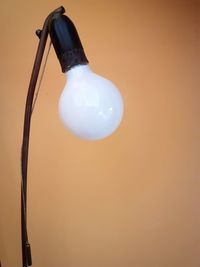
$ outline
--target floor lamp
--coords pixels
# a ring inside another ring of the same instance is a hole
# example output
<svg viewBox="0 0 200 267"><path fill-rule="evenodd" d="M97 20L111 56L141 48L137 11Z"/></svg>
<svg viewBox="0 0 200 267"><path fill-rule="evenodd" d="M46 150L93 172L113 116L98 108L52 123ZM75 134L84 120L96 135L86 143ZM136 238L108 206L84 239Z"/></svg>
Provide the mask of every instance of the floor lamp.
<svg viewBox="0 0 200 267"><path fill-rule="evenodd" d="M32 261L30 245L28 240L27 221L27 180L28 160L29 142L31 119L34 104L35 90L45 48L48 35L49 35L59 61L61 66L62 72L66 74L67 82L60 98L59 103L59 113L62 120L67 129L79 137L86 140L96 140L104 138L112 134L118 127L122 119L123 113L123 101L120 93L113 83L106 79L92 72L88 64L88 60L83 49L78 33L73 23L68 17L64 15L65 9L61 6L49 14L44 23L42 30L37 30L36 33L39 38L39 43L29 85L25 109L23 135L21 155L21 171L22 175L21 184L21 226L22 248L22 267L32 266Z"/></svg>

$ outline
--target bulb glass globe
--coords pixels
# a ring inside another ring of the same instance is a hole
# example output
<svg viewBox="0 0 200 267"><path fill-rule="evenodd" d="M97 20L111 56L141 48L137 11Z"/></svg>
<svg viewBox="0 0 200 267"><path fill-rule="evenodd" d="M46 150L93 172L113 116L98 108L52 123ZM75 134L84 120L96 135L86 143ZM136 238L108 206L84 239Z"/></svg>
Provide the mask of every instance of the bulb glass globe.
<svg viewBox="0 0 200 267"><path fill-rule="evenodd" d="M66 72L67 82L61 95L59 102L59 114L65 126L74 134L83 139L92 140L96 140L104 138L112 134L118 127L122 119L123 113L123 101L120 93L114 84L108 80L92 72L88 65L77 65Z"/></svg>

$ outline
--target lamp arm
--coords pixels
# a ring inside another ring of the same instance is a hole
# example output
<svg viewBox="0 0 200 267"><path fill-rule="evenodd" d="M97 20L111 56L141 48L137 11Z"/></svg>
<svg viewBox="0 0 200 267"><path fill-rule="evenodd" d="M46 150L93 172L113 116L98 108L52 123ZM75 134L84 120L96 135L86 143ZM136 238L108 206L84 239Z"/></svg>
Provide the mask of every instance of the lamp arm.
<svg viewBox="0 0 200 267"><path fill-rule="evenodd" d="M21 212L21 224L22 258L22 267L32 266L31 252L30 245L28 241L27 224L27 180L28 158L29 144L30 130L32 110L33 100L37 81L40 69L45 48L48 35L48 26L51 19L53 15L58 14L63 14L65 11L64 7L61 6L49 14L44 23L42 30L35 31L40 39L37 50L33 68L29 85L25 108L24 121L23 135L21 153Z"/></svg>

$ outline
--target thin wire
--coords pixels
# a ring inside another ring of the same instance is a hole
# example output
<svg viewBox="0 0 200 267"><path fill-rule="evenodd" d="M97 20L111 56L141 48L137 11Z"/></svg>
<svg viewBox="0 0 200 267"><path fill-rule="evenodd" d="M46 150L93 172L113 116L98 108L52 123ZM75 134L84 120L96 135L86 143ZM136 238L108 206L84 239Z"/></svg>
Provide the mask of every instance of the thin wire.
<svg viewBox="0 0 200 267"><path fill-rule="evenodd" d="M33 101L31 113L32 114L36 103L39 92L43 78L47 62L50 51L51 46L51 42L50 40L46 56L45 58L43 67L41 71L41 74L35 94ZM25 226L25 233L27 241L26 244L30 246L28 242L27 224L27 215L26 208L25 193L25 189L23 179L22 177L21 182L21 189L22 195L21 193L22 201L22 207L24 216L23 217L24 220L23 223ZM23 173L22 176L23 178Z"/></svg>
<svg viewBox="0 0 200 267"><path fill-rule="evenodd" d="M41 75L39 81L38 80L38 85L36 90L34 99L33 100L31 115L33 113L35 106L37 100L41 85L43 79L46 66L47 62L51 47L52 42L50 40L49 45L46 56L45 58L43 67L41 71Z"/></svg>
<svg viewBox="0 0 200 267"><path fill-rule="evenodd" d="M32 110L31 112L32 114L38 97L39 92L44 75L45 70L47 62L51 47L51 42L50 40L49 45L46 56L44 62L43 69L42 67L41 74L40 79L39 79L37 88L35 94L32 106ZM23 179L21 179L22 196L23 208L24 216L25 214L24 220L24 224L27 225L26 210L25 195L24 191L24 186ZM23 174L20 175L23 177Z"/></svg>

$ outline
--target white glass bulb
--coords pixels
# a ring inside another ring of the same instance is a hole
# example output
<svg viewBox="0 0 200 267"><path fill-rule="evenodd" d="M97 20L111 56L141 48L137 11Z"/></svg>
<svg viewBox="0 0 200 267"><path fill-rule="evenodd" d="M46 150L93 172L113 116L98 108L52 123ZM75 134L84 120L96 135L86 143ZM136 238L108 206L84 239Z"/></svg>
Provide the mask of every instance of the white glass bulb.
<svg viewBox="0 0 200 267"><path fill-rule="evenodd" d="M78 65L66 72L67 82L61 95L59 102L59 114L65 126L73 133L83 139L94 140L101 139L112 134L120 124L123 113L123 102L120 93L114 84L108 80L92 72L88 65Z"/></svg>

